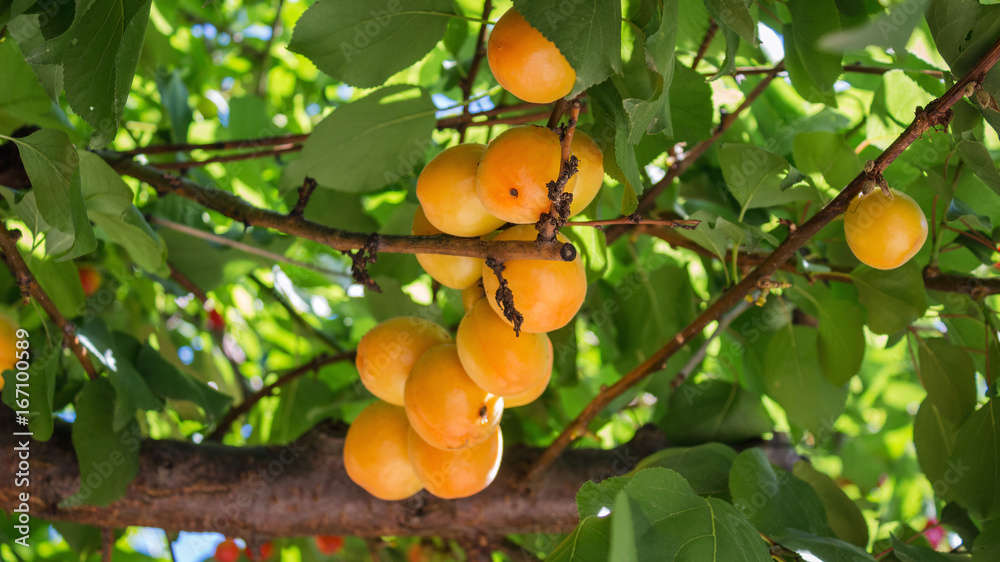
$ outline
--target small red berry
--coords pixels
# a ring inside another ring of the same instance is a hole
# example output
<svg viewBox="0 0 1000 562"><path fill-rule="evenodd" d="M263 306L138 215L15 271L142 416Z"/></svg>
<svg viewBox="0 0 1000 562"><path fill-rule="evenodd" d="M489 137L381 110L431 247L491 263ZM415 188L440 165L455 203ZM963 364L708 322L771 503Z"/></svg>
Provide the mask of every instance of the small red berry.
<svg viewBox="0 0 1000 562"><path fill-rule="evenodd" d="M215 553L215 557L218 562L236 562L239 557L240 549L232 539L227 539L217 545Z"/></svg>
<svg viewBox="0 0 1000 562"><path fill-rule="evenodd" d="M271 542L265 542L260 548L260 556L261 560L267 560L272 557L273 551L273 546Z"/></svg>
<svg viewBox="0 0 1000 562"><path fill-rule="evenodd" d="M314 537L318 550L325 555L333 555L339 552L343 548L344 540L342 536L330 536L316 536Z"/></svg>
<svg viewBox="0 0 1000 562"><path fill-rule="evenodd" d="M214 309L208 312L207 326L210 331L221 332L225 330L225 322L219 311Z"/></svg>

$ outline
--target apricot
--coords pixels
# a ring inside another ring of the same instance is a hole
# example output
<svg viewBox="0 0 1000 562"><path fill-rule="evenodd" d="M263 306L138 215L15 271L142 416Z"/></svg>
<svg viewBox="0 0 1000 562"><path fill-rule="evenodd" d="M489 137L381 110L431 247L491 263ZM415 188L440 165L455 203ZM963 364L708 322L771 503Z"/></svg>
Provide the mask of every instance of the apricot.
<svg viewBox="0 0 1000 562"><path fill-rule="evenodd" d="M584 132L575 129L570 146L573 154L578 160L577 178L570 210L570 216L576 215L583 211L595 198L604 181L603 153L596 143Z"/></svg>
<svg viewBox="0 0 1000 562"><path fill-rule="evenodd" d="M218 562L236 562L239 557L240 549L233 539L226 539L217 545L214 556Z"/></svg>
<svg viewBox="0 0 1000 562"><path fill-rule="evenodd" d="M414 365L404 392L406 414L413 429L426 441L437 448L453 450L474 446L488 439L499 422L503 412L503 398L492 394L479 387L469 376L463 367L455 344L442 344L427 351Z"/></svg>
<svg viewBox="0 0 1000 562"><path fill-rule="evenodd" d="M330 556L340 552L344 545L344 539L342 536L328 535L319 535L314 537L317 548L322 554Z"/></svg>
<svg viewBox="0 0 1000 562"><path fill-rule="evenodd" d="M409 460L407 436L410 427L404 408L381 401L376 401L365 408L352 423L344 441L343 458L346 471L351 480L379 499L390 501L405 499L419 491L422 486Z"/></svg>
<svg viewBox="0 0 1000 562"><path fill-rule="evenodd" d="M410 457L413 467L427 491L436 496L446 499L464 498L476 494L490 485L498 472L502 457L503 443L500 427L495 427L485 441L474 446L456 451L442 450L425 441L416 431L410 430L408 442Z"/></svg>
<svg viewBox="0 0 1000 562"><path fill-rule="evenodd" d="M444 286L461 290L475 283L480 277L484 260L480 258L432 254L416 254L417 259L423 269L434 279ZM411 234L418 236L436 235L443 233L428 221L422 207L418 206L412 223Z"/></svg>
<svg viewBox="0 0 1000 562"><path fill-rule="evenodd" d="M558 135L547 128L535 125L523 125L506 130L490 142L483 155L476 173L475 188L484 208L490 213L506 222L521 224L536 223L541 213L549 211L551 203L548 197L548 182L557 180L561 169L561 143ZM577 181L575 174L568 180L564 192L573 192Z"/></svg>
<svg viewBox="0 0 1000 562"><path fill-rule="evenodd" d="M361 339L357 347L356 365L362 382L366 388L376 396L387 402L400 406L404 404L403 392L405 383L413 365L422 354L434 346L451 341L451 337L445 329L433 322L417 317L406 316L389 319L379 324L367 332Z"/></svg>
<svg viewBox="0 0 1000 562"><path fill-rule="evenodd" d="M78 274L85 296L89 297L95 294L99 289L102 283L102 278L99 272L91 266L80 266L78 269Z"/></svg>
<svg viewBox="0 0 1000 562"><path fill-rule="evenodd" d="M466 313L470 311L475 304L481 299L485 297L485 292L480 277L477 282L462 290L461 296L464 310ZM478 273L482 274L482 268Z"/></svg>
<svg viewBox="0 0 1000 562"><path fill-rule="evenodd" d="M581 306L586 296L587 284L585 269L578 254L572 262L537 260L508 260L502 273L513 294L515 308L524 316L521 328L524 332L548 332L563 327L571 321ZM499 283L493 271L484 264L483 279L488 303L502 318L504 314L495 298ZM497 236L496 241L513 240L535 240L537 235L533 225L521 225L507 229ZM569 242L561 233L557 237L560 242Z"/></svg>
<svg viewBox="0 0 1000 562"><path fill-rule="evenodd" d="M503 319L493 311L486 299L481 299L462 319L456 335L456 346L461 363L471 379L485 391L502 396L517 395L534 389L540 381L550 377L553 363L553 349L549 337L543 333L522 333L519 337Z"/></svg>
<svg viewBox="0 0 1000 562"><path fill-rule="evenodd" d="M526 405L538 399L545 391L551 379L551 368L547 375L538 381L535 386L521 393L504 397L505 405L505 409Z"/></svg>
<svg viewBox="0 0 1000 562"><path fill-rule="evenodd" d="M509 9L494 25L487 44L487 57L490 68L498 83L505 89L524 101L544 104L553 102L570 94L576 80L575 71L553 42L532 26L515 9Z"/></svg>
<svg viewBox="0 0 1000 562"><path fill-rule="evenodd" d="M14 369L17 361L16 353L18 352L16 345L18 341L16 333L18 328L14 320L0 311L0 375L4 371ZM4 378L0 376L0 392L4 387Z"/></svg>
<svg viewBox="0 0 1000 562"><path fill-rule="evenodd" d="M505 222L489 213L483 206L476 192L476 174L478 164L486 148L483 144L467 143L450 147L433 158L421 172L417 180L416 193L428 221L440 231L451 235L465 237L479 236L495 230Z"/></svg>
<svg viewBox="0 0 1000 562"><path fill-rule="evenodd" d="M866 196L858 195L858 202L849 208L844 217L845 236L851 250L860 261L876 269L893 269L905 263L919 251L926 239L928 232L926 216L914 200L907 195L894 189L890 189L893 199L888 198L881 190L877 189Z"/></svg>

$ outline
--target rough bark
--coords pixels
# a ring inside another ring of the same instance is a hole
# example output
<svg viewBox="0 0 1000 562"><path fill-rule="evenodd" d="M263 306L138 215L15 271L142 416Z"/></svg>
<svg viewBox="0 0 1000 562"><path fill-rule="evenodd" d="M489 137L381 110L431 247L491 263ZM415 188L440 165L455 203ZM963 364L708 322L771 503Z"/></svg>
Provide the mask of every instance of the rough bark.
<svg viewBox="0 0 1000 562"><path fill-rule="evenodd" d="M52 520L62 520L107 527L147 526L174 531L212 531L234 536L265 538L327 534L373 537L391 535L425 535L464 539L519 533L569 533L578 522L575 495L583 482L627 473L642 458L668 445L660 432L650 427L641 429L632 441L614 450L578 449L564 453L529 491L519 487L518 480L529 465L541 454L541 450L517 445L506 449L500 475L486 491L464 500L444 501L423 492L400 503L377 500L350 481L342 465L343 427L325 423L291 444L283 447L241 447L149 439L142 443L139 473L124 497L105 508L85 505L64 509L57 505L79 488L79 472L68 426L61 424L48 442L31 441L31 516ZM789 465L794 454L786 441L750 444L765 446L775 463ZM0 466L14 468L14 437L8 431L0 432ZM14 487L14 478L0 479L0 505L13 507L22 488ZM10 410L0 406L5 427L11 428Z"/></svg>

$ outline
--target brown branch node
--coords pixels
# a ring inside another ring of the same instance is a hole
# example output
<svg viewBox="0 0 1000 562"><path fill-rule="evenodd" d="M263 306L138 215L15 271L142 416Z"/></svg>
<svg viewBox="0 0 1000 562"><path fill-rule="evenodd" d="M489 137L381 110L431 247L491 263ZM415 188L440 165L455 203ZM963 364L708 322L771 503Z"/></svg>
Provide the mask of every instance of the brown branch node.
<svg viewBox="0 0 1000 562"><path fill-rule="evenodd" d="M493 257L488 257L485 261L486 266L492 270L498 279L499 285L494 297L497 303L503 311L504 316L508 321L512 323L516 335L519 335L521 326L523 322L523 316L520 312L516 310L514 303L514 295L503 275L505 267L503 262Z"/></svg>
<svg viewBox="0 0 1000 562"><path fill-rule="evenodd" d="M381 293L381 289L377 283L372 279L367 269L368 264L376 262L380 239L378 233L373 233L363 247L354 252L348 251L347 253L350 257L352 261L352 278L358 283L376 292Z"/></svg>

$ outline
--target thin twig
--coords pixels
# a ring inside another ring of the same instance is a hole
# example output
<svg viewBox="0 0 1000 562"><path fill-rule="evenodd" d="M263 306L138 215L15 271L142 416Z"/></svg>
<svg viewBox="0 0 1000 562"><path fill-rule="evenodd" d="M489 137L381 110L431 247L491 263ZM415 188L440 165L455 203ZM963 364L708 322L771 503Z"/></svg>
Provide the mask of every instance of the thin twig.
<svg viewBox="0 0 1000 562"><path fill-rule="evenodd" d="M185 234L223 245L265 258L271 261L281 262L335 277L350 278L349 274L332 270L297 260L253 246L217 235L213 233L178 223L156 216L150 216L147 221Z"/></svg>
<svg viewBox="0 0 1000 562"><path fill-rule="evenodd" d="M681 368L675 376L671 383L672 387L676 388L690 377L695 368L704 360L711 342L725 332L729 325L739 317L750 305L746 300L737 305L720 318L717 327L685 364Z"/></svg>
<svg viewBox="0 0 1000 562"><path fill-rule="evenodd" d="M534 480L580 435L586 432L590 422L616 398L651 374L662 369L670 357L703 331L706 326L736 305L772 275L807 242L824 227L844 212L860 191L863 184L879 176L909 146L930 129L946 125L952 117L951 106L963 98L967 84L982 81L987 71L1000 60L1000 39L980 59L975 66L942 96L919 111L913 121L879 156L870 170L861 172L837 196L794 232L759 265L736 285L724 293L672 339L643 362L612 385L603 389L559 435L526 473L525 482Z"/></svg>
<svg viewBox="0 0 1000 562"><path fill-rule="evenodd" d="M114 536L114 529L110 528L101 528L102 546L102 554L101 558L102 562L112 562L113 554L113 549L115 541Z"/></svg>
<svg viewBox="0 0 1000 562"><path fill-rule="evenodd" d="M492 10L492 0L485 0L483 7L483 23L480 25L473 57L470 63L468 73L465 78L461 81L462 99L470 99L476 76L480 67L482 59L486 55L485 42L488 18ZM463 116L467 118L457 127L459 134L459 142L464 142L467 128L471 122L470 113L470 104L463 105Z"/></svg>
<svg viewBox="0 0 1000 562"><path fill-rule="evenodd" d="M679 228L689 230L693 230L700 224L701 220L666 220L648 219L634 220L631 216L614 219L582 221L568 221L565 226L582 226L597 227L627 225L640 225L663 226L671 228Z"/></svg>
<svg viewBox="0 0 1000 562"><path fill-rule="evenodd" d="M265 137L254 139L244 139L225 141L219 141L207 143L183 143L154 145L137 148L116 153L122 156L133 156L141 154L150 155L174 152L190 152L195 150L216 151L254 148L268 146L295 144L304 142L309 138L309 134L289 134L270 137Z"/></svg>
<svg viewBox="0 0 1000 562"><path fill-rule="evenodd" d="M290 213L290 215L300 217L304 216L305 209L313 193L318 185L315 179L308 176L304 178L303 183L298 192L298 199L294 207Z"/></svg>
<svg viewBox="0 0 1000 562"><path fill-rule="evenodd" d="M277 156L283 154L297 152L303 149L303 145L299 144L293 145L280 145L272 148L235 154L218 156L196 161L158 162L150 164L161 170L184 170L192 168L201 167L214 163L221 163Z"/></svg>
<svg viewBox="0 0 1000 562"><path fill-rule="evenodd" d="M898 70L909 73L922 74L932 76L939 78L943 78L943 72L937 70L888 67L879 66L863 65L859 63L844 64L842 69L846 72L881 75L893 70ZM773 68L772 66L746 66L733 68L732 75L740 75L765 74L770 72ZM706 75L713 75L716 73L706 73Z"/></svg>
<svg viewBox="0 0 1000 562"><path fill-rule="evenodd" d="M281 11L285 0L278 0L274 18L271 27L271 33L266 41L260 57L261 71L257 88L257 95L262 98L266 97L270 64L270 52L276 37L281 35L282 31Z"/></svg>
<svg viewBox="0 0 1000 562"><path fill-rule="evenodd" d="M287 234L319 243L342 252L371 247L372 234L346 231L326 226L300 218L257 207L231 193L199 184L189 179L170 174L105 151L99 151L99 155L121 174L128 175L153 186L161 195L174 194L191 200L247 226L270 228ZM417 254L434 254L479 257L491 255L501 259L522 259L572 261L578 253L572 243L539 243L535 241L488 241L475 238L462 238L444 235L422 236L380 235L374 249L379 252Z"/></svg>
<svg viewBox="0 0 1000 562"><path fill-rule="evenodd" d="M307 363L282 375L276 380L255 393L250 395L237 406L232 408L206 439L210 441L220 441L234 421L244 414L250 411L260 400L271 395L278 388L309 372L316 371L324 366L341 361L354 359L356 355L355 350L334 355L325 354L318 356Z"/></svg>
<svg viewBox="0 0 1000 562"><path fill-rule="evenodd" d="M87 351L80 342L76 335L75 326L65 318L39 284L22 257L17 247L15 235L0 220L0 249L3 253L5 262L16 280L21 293L26 302L32 297L38 303L62 333L64 346L70 348L84 369L89 379L94 380L98 375L94 366L88 357Z"/></svg>
<svg viewBox="0 0 1000 562"><path fill-rule="evenodd" d="M250 273L248 277L252 281L271 298L286 310L292 320L313 334L329 347L338 352L345 352L344 347L336 340L314 326L304 319L299 312L281 293L277 288L267 285L254 274Z"/></svg>
<svg viewBox="0 0 1000 562"><path fill-rule="evenodd" d="M179 285L195 296L198 300L204 304L208 299L207 294L184 274L178 270L176 268L169 260L167 263L170 271L170 278Z"/></svg>
<svg viewBox="0 0 1000 562"><path fill-rule="evenodd" d="M690 66L692 69L696 69L699 63L704 57L719 28L717 23L714 19L710 18L710 23L702 42Z"/></svg>

